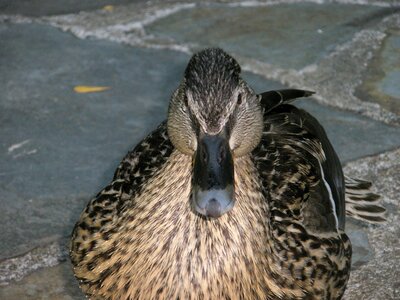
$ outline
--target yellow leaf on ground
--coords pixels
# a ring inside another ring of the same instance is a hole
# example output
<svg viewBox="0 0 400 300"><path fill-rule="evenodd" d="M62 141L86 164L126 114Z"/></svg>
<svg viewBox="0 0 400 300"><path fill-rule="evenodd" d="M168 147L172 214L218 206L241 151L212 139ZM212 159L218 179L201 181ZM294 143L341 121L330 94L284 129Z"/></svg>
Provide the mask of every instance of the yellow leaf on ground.
<svg viewBox="0 0 400 300"><path fill-rule="evenodd" d="M74 89L75 92L78 93L92 93L105 91L110 89L112 87L100 86L75 86Z"/></svg>
<svg viewBox="0 0 400 300"><path fill-rule="evenodd" d="M114 10L114 6L112 5L107 5L103 7L103 10L110 12L112 12Z"/></svg>

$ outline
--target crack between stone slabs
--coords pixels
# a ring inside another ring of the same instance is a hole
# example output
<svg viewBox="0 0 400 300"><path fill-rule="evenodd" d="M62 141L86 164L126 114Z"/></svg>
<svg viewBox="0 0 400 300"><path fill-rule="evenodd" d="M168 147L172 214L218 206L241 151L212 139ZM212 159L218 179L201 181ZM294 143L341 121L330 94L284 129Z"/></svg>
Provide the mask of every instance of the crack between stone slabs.
<svg viewBox="0 0 400 300"><path fill-rule="evenodd" d="M28 17L21 15L0 15L0 24L2 23L21 24L29 24L34 22L38 22L38 18Z"/></svg>
<svg viewBox="0 0 400 300"><path fill-rule="evenodd" d="M176 13L183 9L187 9L195 7L199 5L209 5L220 4L235 7L250 7L269 6L283 4L306 3L312 3L321 4L330 3L330 1L312 0L306 0L252 1L228 1L220 0L212 2L190 1L167 1L155 0L144 3L134 3L126 5L116 5L115 8L116 11L128 10L128 6L144 11L135 15L139 20L125 24L116 24L102 28L112 30L114 26L115 29L122 29L122 31L138 30L146 35L144 31L145 26ZM48 23L53 26L63 28L65 30L74 31L65 24L57 24L57 20L66 20L68 24L68 19L76 17L93 17L100 13L104 17L112 16L113 12L106 11L101 8L90 11L83 11L69 14L37 17L28 17L21 15L0 15L0 22L9 21L15 23L24 23L39 22ZM400 3L394 2L359 0L337 0L336 3L343 4L353 4L390 7L400 7ZM75 35L81 38L94 35L76 32ZM99 37L103 39L108 37Z"/></svg>
<svg viewBox="0 0 400 300"><path fill-rule="evenodd" d="M348 160L342 162L343 168L344 169L356 163L358 163L367 159L371 159L381 157L390 156L394 156L399 155L400 157L400 148L399 146L395 146L390 148L368 155L361 156L355 159ZM382 169L383 167L387 168L394 163L392 161L381 165Z"/></svg>
<svg viewBox="0 0 400 300"><path fill-rule="evenodd" d="M55 266L62 262L66 261L68 259L67 242L66 238L61 240L58 240L42 246L37 247L21 255L0 261L0 286L8 285L13 281L20 281L26 276L37 270L42 268Z"/></svg>
<svg viewBox="0 0 400 300"><path fill-rule="evenodd" d="M73 14L57 16L51 16L42 18L43 21L55 27L60 28L65 31L71 31L78 37L83 39L89 36L121 42L129 43L135 45L141 45L145 39L149 36L144 27L185 9L189 9L195 7L195 3L184 3L180 2L166 3L155 1L154 4L144 7L134 4L121 7L113 13L104 12L102 9L89 12L82 12L77 14ZM117 22L113 18L117 12L119 15ZM126 14L125 11L135 11L135 14ZM136 9L128 9L131 7Z"/></svg>
<svg viewBox="0 0 400 300"><path fill-rule="evenodd" d="M275 80L286 86L293 88L297 88L311 90L317 93L313 95L313 99L318 103L345 111L358 113L373 120L396 126L400 125L400 117L393 113L381 107L379 104L360 100L351 93L344 95L340 93L336 93L339 95L334 95L323 85L314 83L307 78L307 76L298 71L291 69L284 69L278 68L266 63L258 61L254 59L242 57L238 55L234 55L238 60L242 66L242 69L270 80ZM344 102L346 98L350 100ZM331 101L333 100L338 100L335 102Z"/></svg>
<svg viewBox="0 0 400 300"><path fill-rule="evenodd" d="M400 6L400 2L392 1L391 2L387 1L381 1L359 0L336 0L332 1L316 0L279 0L253 1L250 0L246 1L216 1L222 3L227 3L233 7L256 7L283 4L309 3L321 4L322 5L327 3L350 4L367 5L371 6L388 7L396 7Z"/></svg>
<svg viewBox="0 0 400 300"><path fill-rule="evenodd" d="M400 166L400 160L398 160L392 159L396 157L400 158L400 147L395 147L394 149L388 150L375 154L366 156L349 161L344 164L343 168L345 169L349 169L348 171L357 169L357 165L361 165L364 161L382 158L386 158L387 161L386 161L378 166L381 168L387 168L391 167L395 163L399 164ZM369 168L366 164L365 169Z"/></svg>
<svg viewBox="0 0 400 300"><path fill-rule="evenodd" d="M300 71L298 78L289 78L292 80L300 79L299 84L307 88L318 86L320 89L315 98L320 102L324 104L356 112L376 120L392 125L400 125L400 116L383 108L377 103L363 101L355 96L355 90L362 82L364 74L371 60L380 48L387 35L383 31L366 29L358 32L351 41L337 47L336 51L331 54L318 63L318 67L313 70L311 68ZM340 74L335 76L330 75L333 70ZM325 83L320 81L325 79Z"/></svg>
<svg viewBox="0 0 400 300"><path fill-rule="evenodd" d="M362 30L354 35L353 40L338 46L335 51L315 65L308 66L299 71L288 69L283 69L252 59L248 59L237 56L244 65L243 69L262 76L268 79L273 79L291 87L312 89L318 91L314 98L320 103L349 111L353 111L382 122L393 125L400 125L400 117L375 103L363 101L354 96L355 88L361 83L362 74L373 54L380 46L386 35L381 31L385 31L391 25L399 23L387 17L376 27L381 30ZM155 40L153 36L146 33L145 26L182 10L195 7L198 3L190 2L173 2L160 6L158 0L145 7L142 12L128 18L130 20L124 24L117 24L112 20L110 25L102 26L96 23L96 18L106 16L107 12L100 10L57 16L34 18L19 16L0 16L0 21L10 21L16 23L28 23L35 22L52 26L71 33L81 39L92 37L134 46L158 49L169 49L190 54L202 47L200 45L175 43L174 39ZM328 84L321 84L320 78L327 77L327 69L329 78L331 72L337 68L328 68L333 65L349 52L356 52L357 49L366 49L367 58L357 64L362 67L352 66L352 72L342 72L340 79L348 73L353 75L345 81L350 86L346 89L342 88L343 82L337 82L329 80ZM364 43L363 47L356 47L363 36L376 36L365 40L369 43ZM256 1L251 4L270 5L279 4L275 1L260 2ZM222 2L228 5L243 5L249 1L239 2ZM94 26L87 25L86 18L95 22ZM296 3L308 1L283 1L287 3ZM323 65L328 65L324 73ZM353 71L358 69L356 77ZM126 10L126 5L119 8ZM346 1L347 5L354 1Z"/></svg>
<svg viewBox="0 0 400 300"><path fill-rule="evenodd" d="M262 76L266 78L280 81L281 83L290 87L307 89L316 91L314 97L319 103L348 111L352 111L390 125L400 126L400 116L383 108L377 103L363 101L354 95L356 88L362 83L363 73L367 68L370 61L375 53L379 50L386 35L383 31L387 30L400 16L396 14L386 18L377 26L377 30L365 29L356 33L352 40L337 46L336 50L316 64L307 66L299 71L288 69L280 69L266 63L258 61L254 59L239 57L245 70ZM339 76L332 76L332 71L339 72ZM343 88L344 83L347 87Z"/></svg>

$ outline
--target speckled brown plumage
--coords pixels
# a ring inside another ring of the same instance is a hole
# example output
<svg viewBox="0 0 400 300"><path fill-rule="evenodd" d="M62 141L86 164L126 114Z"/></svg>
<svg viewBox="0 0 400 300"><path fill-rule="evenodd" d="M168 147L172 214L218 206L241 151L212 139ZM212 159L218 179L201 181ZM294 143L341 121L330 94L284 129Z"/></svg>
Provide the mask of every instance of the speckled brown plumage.
<svg viewBox="0 0 400 300"><path fill-rule="evenodd" d="M195 213L190 203L192 188L193 157L181 152L171 142L165 122L123 159L115 174L113 181L90 202L74 228L71 245L71 258L76 276L82 289L90 299L319 299L340 299L343 294L350 272L351 244L344 231L344 203L334 205L328 190L337 188L324 173L331 172L325 161L337 158L334 153L325 153L327 139L322 142L320 129L308 114L288 104L282 103L271 110L265 109L263 119L264 127L260 141L251 152L234 158L235 207L218 218L208 218ZM339 192L344 202L344 187Z"/></svg>

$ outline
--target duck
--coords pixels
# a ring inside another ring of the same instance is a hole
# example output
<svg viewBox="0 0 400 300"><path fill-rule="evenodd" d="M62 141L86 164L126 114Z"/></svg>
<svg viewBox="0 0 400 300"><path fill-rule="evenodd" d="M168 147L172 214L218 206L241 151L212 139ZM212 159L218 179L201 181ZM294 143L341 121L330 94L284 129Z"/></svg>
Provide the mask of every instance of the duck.
<svg viewBox="0 0 400 300"><path fill-rule="evenodd" d="M384 221L384 208L377 203L378 196L370 191L370 183L345 176L339 159L322 126L313 116L291 103L296 99L313 95L312 91L293 89L270 91L258 95L241 76L241 67L233 57L220 48L208 48L194 54L189 61L181 82L170 99L167 119L125 156L115 171L112 181L87 204L73 230L70 247L70 256L74 273L82 290L89 299L319 299L342 299L350 273L352 249L350 240L345 231L346 212L353 217L377 223Z"/></svg>

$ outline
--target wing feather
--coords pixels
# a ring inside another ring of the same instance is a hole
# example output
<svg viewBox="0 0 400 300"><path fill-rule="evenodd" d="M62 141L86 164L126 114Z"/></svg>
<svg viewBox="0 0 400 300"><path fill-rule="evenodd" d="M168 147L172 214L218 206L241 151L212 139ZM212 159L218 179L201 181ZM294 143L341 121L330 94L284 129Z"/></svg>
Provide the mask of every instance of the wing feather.
<svg viewBox="0 0 400 300"><path fill-rule="evenodd" d="M292 218L296 218L295 214L301 210L302 214L297 218L303 218L303 222L317 230L330 231L344 228L345 213L344 198L344 179L341 164L321 125L308 113L291 105L283 104L264 114L265 130L261 144L256 151L263 149L267 152L259 156L275 161L271 165L274 169L267 169L265 160L263 168L260 163L261 159L257 157L261 152L256 153L256 165L258 160L260 175L265 181L271 181L268 187L273 205L284 211L291 211ZM291 199L292 195L296 195L297 200ZM293 204L298 202L298 207ZM274 197L280 200L273 200ZM283 185L285 189L281 190Z"/></svg>

